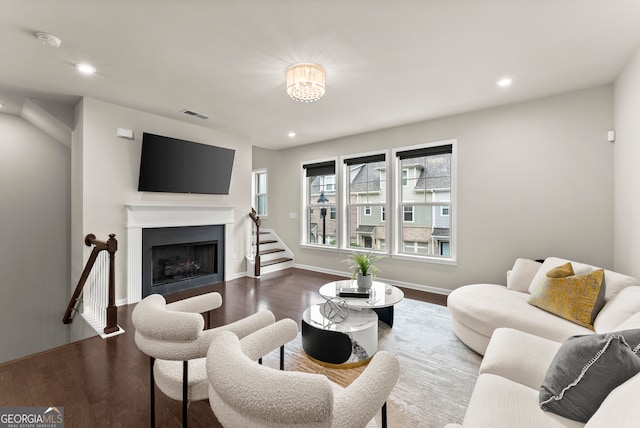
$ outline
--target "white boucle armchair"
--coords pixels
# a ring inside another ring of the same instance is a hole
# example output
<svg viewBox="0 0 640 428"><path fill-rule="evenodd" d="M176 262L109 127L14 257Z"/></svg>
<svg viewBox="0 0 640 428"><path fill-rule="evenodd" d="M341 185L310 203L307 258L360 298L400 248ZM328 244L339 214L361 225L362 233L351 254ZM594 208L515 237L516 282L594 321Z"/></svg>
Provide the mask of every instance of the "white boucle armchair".
<svg viewBox="0 0 640 428"><path fill-rule="evenodd" d="M269 348L269 337L279 337L279 327L277 323L241 339L228 332L217 332L212 339L207 358L207 369L210 383L209 402L219 422L226 428L303 427L314 427L358 428L376 426L374 416L383 407L383 426L386 422L385 403L399 376L399 366L396 356L383 350L376 353L362 374L349 386L345 389L328 380L324 375L289 371L281 371L255 364L253 360ZM262 348L255 343L263 343Z"/></svg>
<svg viewBox="0 0 640 428"><path fill-rule="evenodd" d="M187 405L189 401L200 401L208 398L208 384L205 359L212 338L217 331L229 331L241 338L275 322L275 316L269 311L265 310L235 322L214 329L204 330L204 319L201 314L222 306L222 298L219 293L213 292L167 304L163 296L156 294L149 295L137 304L132 313L132 321L135 328L135 342L139 349L150 357L151 415L151 427L155 426L155 385L170 398L183 402L183 426L187 427Z"/></svg>

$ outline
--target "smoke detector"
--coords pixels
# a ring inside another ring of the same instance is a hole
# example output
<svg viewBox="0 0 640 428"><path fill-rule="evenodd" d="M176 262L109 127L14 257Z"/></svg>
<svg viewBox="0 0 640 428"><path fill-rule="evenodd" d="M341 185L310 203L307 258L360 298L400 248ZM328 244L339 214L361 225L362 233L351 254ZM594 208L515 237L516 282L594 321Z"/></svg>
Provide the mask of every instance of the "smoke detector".
<svg viewBox="0 0 640 428"><path fill-rule="evenodd" d="M50 47L59 47L61 44L61 40L57 37L51 34L43 32L36 32L36 36L39 41L44 45Z"/></svg>

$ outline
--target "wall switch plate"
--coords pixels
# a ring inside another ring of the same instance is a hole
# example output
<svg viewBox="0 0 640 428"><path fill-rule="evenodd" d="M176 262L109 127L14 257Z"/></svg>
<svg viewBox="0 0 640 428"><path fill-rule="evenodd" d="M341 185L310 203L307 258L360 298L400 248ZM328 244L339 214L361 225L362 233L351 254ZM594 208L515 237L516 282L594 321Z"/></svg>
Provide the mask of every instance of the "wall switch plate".
<svg viewBox="0 0 640 428"><path fill-rule="evenodd" d="M289 215L289 219L297 219L297 213L293 212L290 212Z"/></svg>

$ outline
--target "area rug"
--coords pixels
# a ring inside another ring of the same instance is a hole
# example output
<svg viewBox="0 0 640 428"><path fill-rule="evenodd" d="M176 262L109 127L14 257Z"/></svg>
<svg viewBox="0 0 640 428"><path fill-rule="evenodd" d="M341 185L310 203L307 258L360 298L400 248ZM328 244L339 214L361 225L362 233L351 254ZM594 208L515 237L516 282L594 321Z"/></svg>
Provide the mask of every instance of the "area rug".
<svg viewBox="0 0 640 428"><path fill-rule="evenodd" d="M409 427L442 428L448 423L461 423L476 380L481 359L479 355L462 344L452 331L449 312L446 307L410 299L405 299L394 307L395 319L393 328L379 322L379 348L396 354L401 366L400 377L387 403L389 427ZM366 368L344 369L330 369L315 363L303 352L300 333L296 339L285 347L285 369L324 374L333 381L346 387ZM277 353L264 358L264 364L277 366Z"/></svg>

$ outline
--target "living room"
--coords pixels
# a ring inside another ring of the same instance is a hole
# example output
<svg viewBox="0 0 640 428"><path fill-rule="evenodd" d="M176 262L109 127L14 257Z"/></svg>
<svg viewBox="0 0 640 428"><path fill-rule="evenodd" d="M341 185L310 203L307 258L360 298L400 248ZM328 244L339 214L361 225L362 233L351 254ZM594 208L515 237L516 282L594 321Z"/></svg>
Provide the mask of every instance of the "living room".
<svg viewBox="0 0 640 428"><path fill-rule="evenodd" d="M68 126L68 147L30 123L17 111L2 110L0 127L3 131L2 188L3 257L2 344L11 343L4 361L40 351L69 341L68 333L57 333L61 315L90 251L83 244L84 235L92 233L104 240L112 232L119 238L116 299L120 306L127 303L126 205L218 205L235 207L230 279L244 277L249 244L247 215L251 208L251 170L267 169L269 210L262 226L275 230L294 252L296 266L331 274L346 273L345 251L317 249L301 245L302 163L457 139L456 259L454 264L429 263L400 258L380 260L381 278L415 289L444 294L463 285L475 283L505 283L504 275L517 257L538 258L557 256L582 261L639 277L637 241L640 237L638 190L640 177L635 164L640 150L640 126L635 118L640 107L640 57L637 37L629 54L611 78L583 88L561 87L542 96L491 104L395 126L387 126L285 148L268 148L223 126L208 127L133 107L125 90L117 87L122 103L106 101L78 91L55 88L50 92L83 97L72 106L38 98L38 84L16 83L2 75L9 97L33 98L33 109ZM142 132L149 132L236 149L236 153L229 195L212 196L140 193L137 188ZM134 141L116 137L117 127L134 130ZM330 72L327 77L327 97L347 84L333 86ZM607 142L607 133L615 129L615 142ZM33 269L33 260L43 260L43 268ZM283 73L277 77L285 98ZM589 74L589 66L579 69L580 74ZM297 119L307 121L306 113L300 113ZM24 23L27 28L43 22Z"/></svg>

